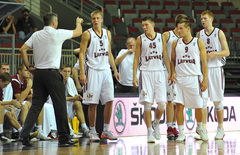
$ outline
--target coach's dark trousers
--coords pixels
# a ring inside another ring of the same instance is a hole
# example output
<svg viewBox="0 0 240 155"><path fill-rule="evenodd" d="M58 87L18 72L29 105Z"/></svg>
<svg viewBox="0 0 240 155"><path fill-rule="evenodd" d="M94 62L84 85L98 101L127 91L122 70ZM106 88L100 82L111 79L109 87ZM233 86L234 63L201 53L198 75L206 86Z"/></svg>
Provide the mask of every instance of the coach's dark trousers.
<svg viewBox="0 0 240 155"><path fill-rule="evenodd" d="M63 83L63 78L59 71L56 69L37 69L34 74L33 85L33 92L32 105L29 111L24 124L23 129L20 135L21 138L25 138L29 136L30 132L36 121L42 108L48 97L50 95L53 102L57 126L59 137L59 142L61 143L68 140L69 138L69 133L70 135L67 116L66 104L65 87Z"/></svg>

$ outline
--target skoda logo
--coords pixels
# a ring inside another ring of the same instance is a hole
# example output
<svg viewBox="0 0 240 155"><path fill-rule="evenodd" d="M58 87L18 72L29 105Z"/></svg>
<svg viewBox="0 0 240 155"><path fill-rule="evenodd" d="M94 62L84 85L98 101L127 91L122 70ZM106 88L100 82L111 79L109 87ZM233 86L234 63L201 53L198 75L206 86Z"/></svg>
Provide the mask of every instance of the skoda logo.
<svg viewBox="0 0 240 155"><path fill-rule="evenodd" d="M195 124L195 115L194 111L190 108L185 108L185 120L186 128L187 126L188 130L192 130L194 128Z"/></svg>
<svg viewBox="0 0 240 155"><path fill-rule="evenodd" d="M124 131L126 124L126 109L124 103L120 100L115 104L114 111L114 123L115 129L118 133L122 133Z"/></svg>

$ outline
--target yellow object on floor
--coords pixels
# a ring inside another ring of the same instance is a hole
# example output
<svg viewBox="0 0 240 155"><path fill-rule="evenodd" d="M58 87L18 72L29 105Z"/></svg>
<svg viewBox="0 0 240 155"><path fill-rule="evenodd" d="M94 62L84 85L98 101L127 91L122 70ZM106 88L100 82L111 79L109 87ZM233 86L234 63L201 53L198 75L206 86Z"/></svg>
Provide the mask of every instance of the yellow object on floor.
<svg viewBox="0 0 240 155"><path fill-rule="evenodd" d="M75 116L73 120L72 119L72 124L73 130L76 132L74 133L78 133L79 129L79 121L76 116Z"/></svg>

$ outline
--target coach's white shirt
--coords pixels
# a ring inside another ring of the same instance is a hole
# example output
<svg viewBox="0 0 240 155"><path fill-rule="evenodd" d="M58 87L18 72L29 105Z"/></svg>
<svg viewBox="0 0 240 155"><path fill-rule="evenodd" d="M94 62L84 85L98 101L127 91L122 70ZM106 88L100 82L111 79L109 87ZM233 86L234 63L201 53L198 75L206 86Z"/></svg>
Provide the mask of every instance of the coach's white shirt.
<svg viewBox="0 0 240 155"><path fill-rule="evenodd" d="M132 85L133 75L133 65L134 57L135 53L131 53L133 54L127 54L125 58L123 60L119 65L119 69L120 77L121 77L119 83L125 86L134 86ZM129 50L127 49L122 49L119 53L116 59L121 56ZM139 68L137 71L137 78L139 78Z"/></svg>
<svg viewBox="0 0 240 155"><path fill-rule="evenodd" d="M34 58L35 68L42 69L50 69L48 68L55 69L59 69L60 65L62 47L62 43L66 40L72 38L73 34L73 30L54 29L54 28L50 26L46 26L41 30L36 32L24 43L27 45L31 48L33 49L33 54Z"/></svg>

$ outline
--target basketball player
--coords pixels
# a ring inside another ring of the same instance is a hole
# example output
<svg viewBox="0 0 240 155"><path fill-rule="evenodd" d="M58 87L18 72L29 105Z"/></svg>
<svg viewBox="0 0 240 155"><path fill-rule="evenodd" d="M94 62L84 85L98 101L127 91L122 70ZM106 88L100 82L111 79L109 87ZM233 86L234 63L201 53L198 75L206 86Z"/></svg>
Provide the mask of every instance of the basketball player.
<svg viewBox="0 0 240 155"><path fill-rule="evenodd" d="M172 82L176 83L174 87L174 93L176 93L176 97L175 95L173 101L177 106L177 121L179 129L179 135L176 141L180 142L185 140L184 127L184 117L183 113L184 107L189 108L195 109L195 115L197 122L197 131L200 135L202 140L207 141L208 137L206 133L202 128L202 111L203 103L201 93L202 90L204 92L207 88L207 70L206 51L204 42L200 39L192 37L191 32L191 24L189 20L182 19L177 26L179 35L179 39L173 41L172 46L171 68L172 72ZM202 71L200 70L202 66Z"/></svg>
<svg viewBox="0 0 240 155"><path fill-rule="evenodd" d="M112 111L112 105L114 98L114 92L113 81L111 71L109 65L109 63L114 71L115 78L119 81L120 77L115 65L113 56L111 50L111 34L109 30L103 29L101 25L103 21L103 15L101 10L96 10L91 13L91 16L93 27L85 31L83 34L80 46L79 64L80 68L80 81L83 86L84 84L83 97L83 103L89 105L89 110L88 108L90 131L89 136L91 141L98 141L100 140L96 131L95 126L96 108L99 103L99 99L105 106L104 113L104 128L101 137L112 140L118 139L112 135L111 131L109 131L109 125L111 117ZM87 66L84 71L84 62L86 62ZM86 57L84 56L86 52Z"/></svg>
<svg viewBox="0 0 240 155"><path fill-rule="evenodd" d="M175 106L172 102L173 98L173 85L169 86L168 82L166 82L167 86L167 100L168 102L166 106L167 125L168 129L167 130L167 138L170 140L176 139L178 135L178 132L176 128L176 104ZM174 40L178 39L179 36L178 33L177 25L182 18L187 19L189 18L187 16L183 14L180 14L175 17L175 24L176 26L174 30L171 30L163 33L163 35L165 38L168 51L169 60L171 61L172 43ZM165 71L166 78L168 77L168 73L169 72Z"/></svg>
<svg viewBox="0 0 240 155"><path fill-rule="evenodd" d="M148 143L154 143L156 138L158 141L161 137L159 125L160 119L164 111L165 107L165 103L167 102L167 98L165 74L165 67L163 64L163 56L169 75L171 75L169 58L166 46L166 42L160 33L156 33L154 30L154 25L155 27L154 20L150 17L145 17L142 22L142 26L145 33L141 35L137 38L137 42L133 66L133 86L138 88L138 79L136 75L139 62L139 58L140 56L140 61L139 94L139 102L144 105L144 119L147 127L148 137ZM154 102L154 98L158 105L155 114L155 119L152 125L151 121L151 109ZM153 125L154 132L151 130Z"/></svg>
<svg viewBox="0 0 240 155"><path fill-rule="evenodd" d="M74 80L78 93L81 94L82 92L82 87L80 83L78 75L79 75L78 72L79 69L80 71L79 63L79 59L78 59L73 68L72 69L73 80ZM75 56L78 58L79 58L80 49L81 48L76 48L78 49L74 49L74 51L73 51Z"/></svg>
<svg viewBox="0 0 240 155"><path fill-rule="evenodd" d="M78 119L81 123L81 126L83 131L83 135L88 137L89 130L86 124L85 119L85 118L81 102L80 101L82 100L82 96L78 94L76 87L73 80L70 76L71 72L71 66L67 64L66 64L61 67L61 71L60 71L63 76L63 81L65 85L65 91L67 106L67 110L69 119L73 120L76 113L76 115ZM70 128L70 135L77 136L73 130L73 129Z"/></svg>
<svg viewBox="0 0 240 155"><path fill-rule="evenodd" d="M214 19L214 15L211 11L205 10L207 11L202 12L201 17L202 27L203 25L204 29L197 33L197 37L203 40L206 46L207 53L208 73L208 87L207 91L211 101L213 101L217 114L218 124L217 133L215 137L215 140L219 140L224 138L223 119L224 112L223 111L223 106L222 102L224 98L224 94L225 82L224 72L222 66L224 66L226 62L226 58L225 57L229 56L230 53L228 45L226 39L225 35L222 30L213 27L212 23ZM207 115L208 115L207 108L207 100L205 100L204 107L203 106L204 112L203 123L203 127L206 131Z"/></svg>
<svg viewBox="0 0 240 155"><path fill-rule="evenodd" d="M26 113L24 117L21 117L23 110L25 109L24 106L26 106L27 112L28 112L31 106L32 96L32 83L33 85L32 79L30 79L31 74L29 72L24 64L22 64L18 66L18 74L12 76L12 80L11 84L12 84L14 99L15 97L18 101L22 101L23 103L23 109L21 109L20 118L20 119L23 125L24 123L28 113ZM52 139L43 135L42 127L43 117L43 109L40 113L36 123L37 127L38 134L36 137L37 139L44 140L48 140ZM18 134L17 130L12 130L14 131L13 135L15 135L14 139L15 138L17 137L19 133ZM20 115L17 113L19 113L17 109L16 111L17 115Z"/></svg>

